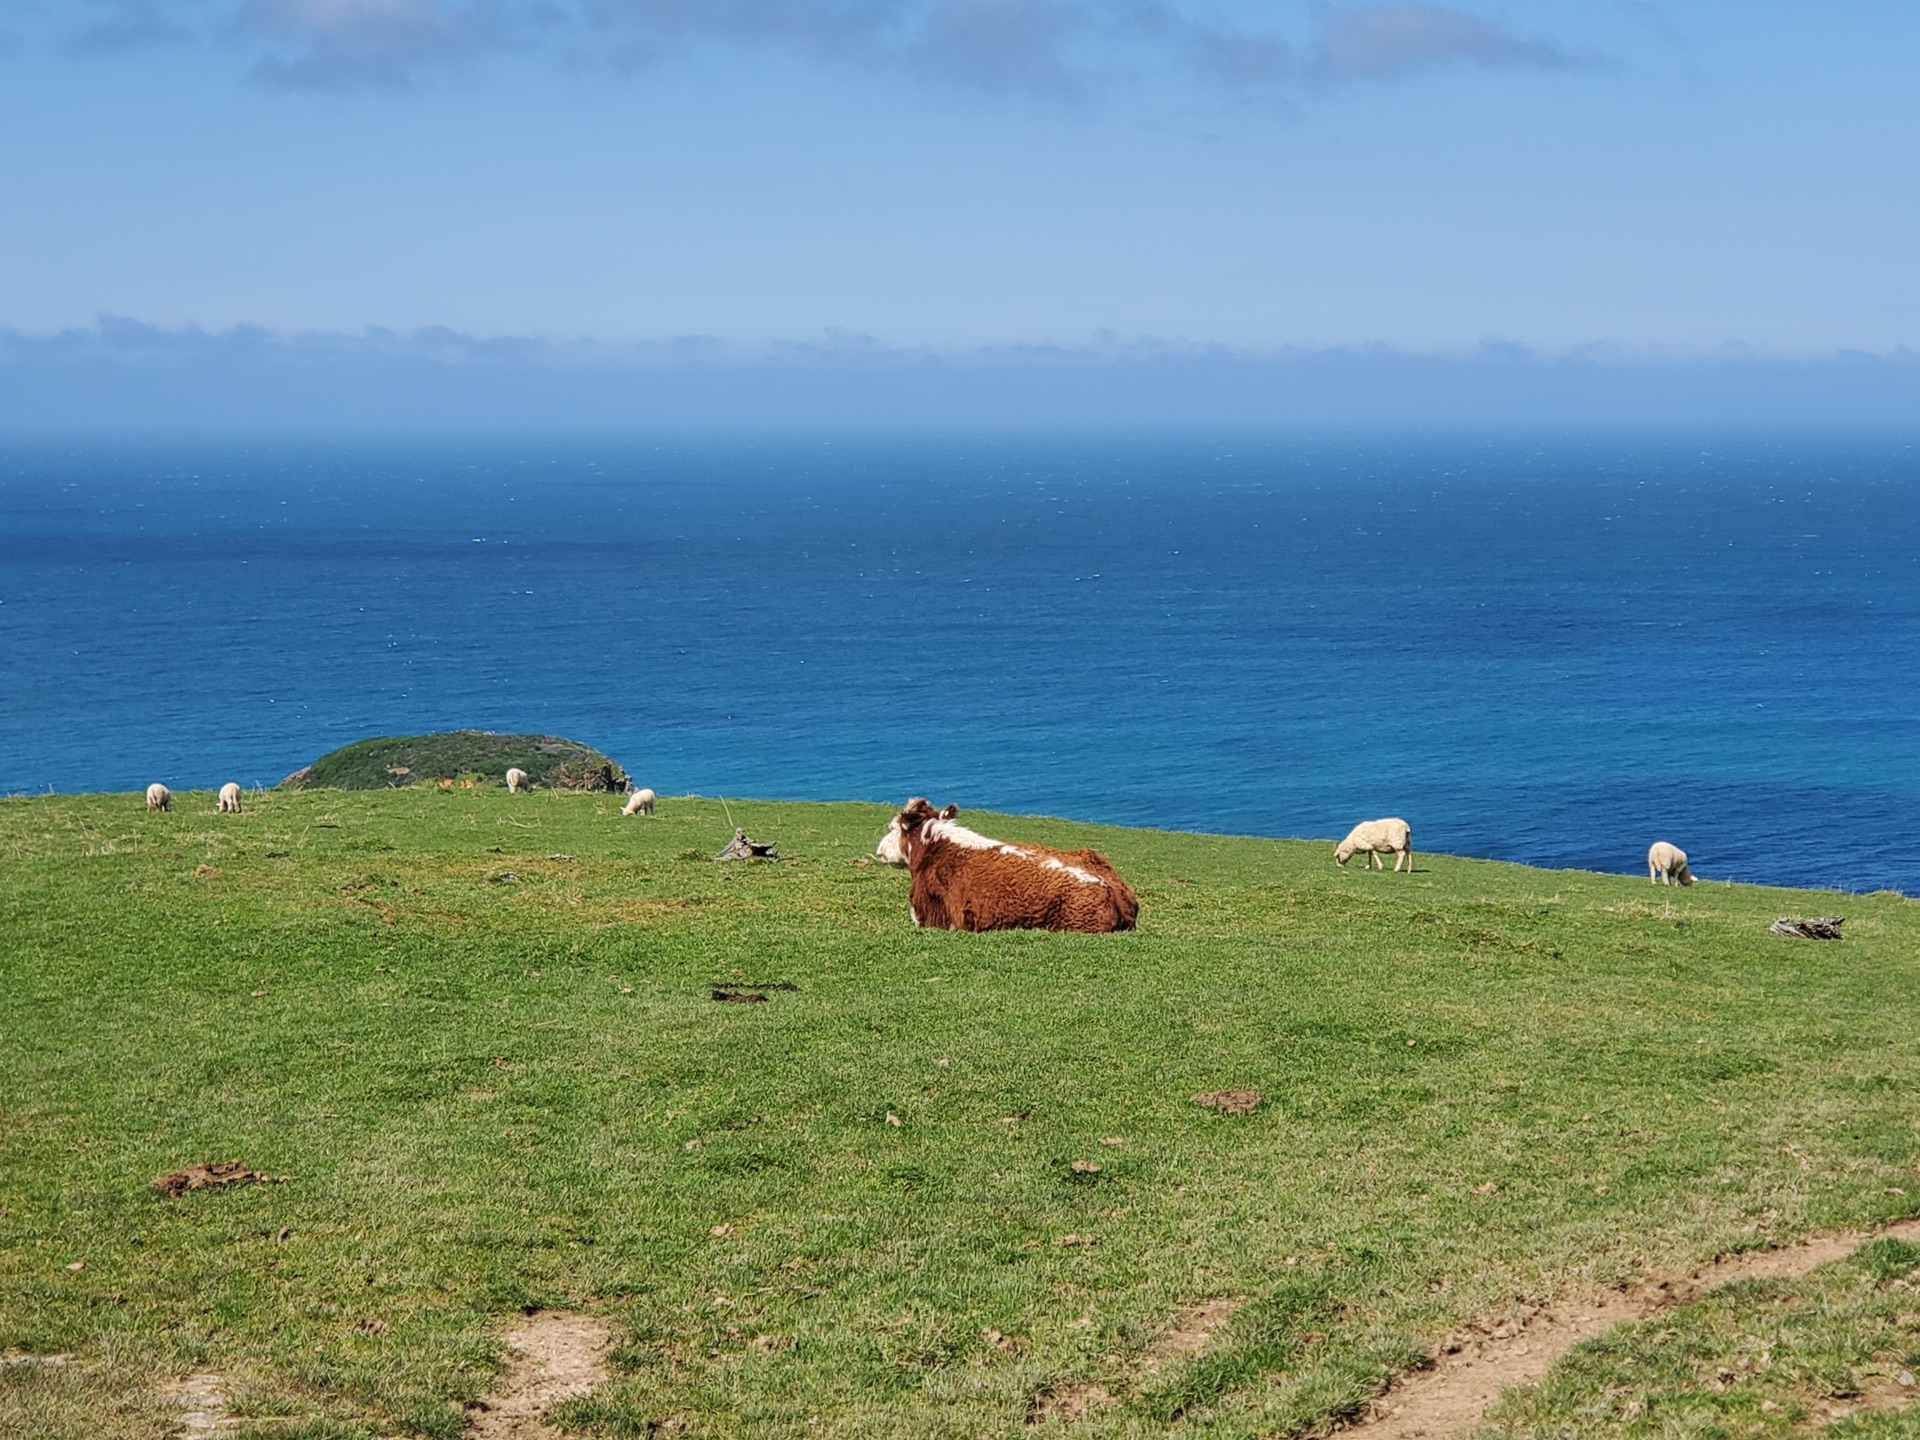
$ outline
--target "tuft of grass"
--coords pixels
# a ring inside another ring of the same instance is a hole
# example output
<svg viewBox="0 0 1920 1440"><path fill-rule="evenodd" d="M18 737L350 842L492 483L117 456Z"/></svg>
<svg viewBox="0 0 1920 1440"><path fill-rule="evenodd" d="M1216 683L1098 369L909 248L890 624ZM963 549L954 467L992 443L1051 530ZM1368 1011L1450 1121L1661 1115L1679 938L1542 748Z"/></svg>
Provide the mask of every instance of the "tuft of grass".
<svg viewBox="0 0 1920 1440"><path fill-rule="evenodd" d="M1259 1379L1295 1366L1307 1344L1324 1337L1312 1329L1330 1318L1337 1306L1331 1277L1319 1274L1294 1276L1264 1296L1245 1305L1236 1315L1226 1342L1181 1367L1169 1382L1153 1387L1138 1397L1137 1408L1154 1420L1168 1424L1215 1403Z"/></svg>
<svg viewBox="0 0 1920 1440"><path fill-rule="evenodd" d="M0 1355L72 1354L69 1378L0 1365L0 1434L154 1434L153 1385L198 1368L243 1380L258 1431L450 1437L501 1372L500 1332L530 1308L593 1309L623 1330L609 1383L559 1412L573 1433L907 1437L1022 1433L1039 1396L1095 1395L1076 1434L1305 1435L1352 1411L1463 1318L1824 1227L1865 1225L1920 1209L1911 1105L1920 1057L1906 1002L1920 980L1920 906L1892 895L1848 898L1848 940L1819 946L1767 934L1778 913L1833 909L1832 898L1715 884L1648 902L1645 880L1426 856L1413 876L1336 870L1324 845L1101 828L1035 817L974 816L988 834L1105 851L1143 897L1141 929L1116 936L920 932L908 921L905 876L871 861L886 807L734 802L733 819L790 857L778 863L714 864L732 828L718 801L664 799L654 819L621 819L615 796L442 789L271 792L228 817L197 793L160 815L131 795L0 800ZM1220 1295L1253 1296L1204 1350L1158 1368L1143 1360L1182 1311ZM159 1197L148 1182L187 1164L233 1158L282 1182ZM1906 1252L1882 1249L1849 1273L1891 1288ZM1191 1096L1258 1089L1259 1107L1228 1115ZM778 982L763 1004L715 1004L713 989Z"/></svg>

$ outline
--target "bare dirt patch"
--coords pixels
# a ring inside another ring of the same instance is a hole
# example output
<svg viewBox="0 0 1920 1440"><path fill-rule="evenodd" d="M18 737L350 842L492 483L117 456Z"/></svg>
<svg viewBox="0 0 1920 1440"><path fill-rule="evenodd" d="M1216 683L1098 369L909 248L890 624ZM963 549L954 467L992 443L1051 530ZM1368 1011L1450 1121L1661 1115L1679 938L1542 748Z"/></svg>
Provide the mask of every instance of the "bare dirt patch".
<svg viewBox="0 0 1920 1440"><path fill-rule="evenodd" d="M1849 1232L1807 1238L1775 1250L1726 1256L1679 1279L1648 1280L1630 1289L1583 1300L1565 1300L1495 1323L1476 1323L1444 1340L1433 1368L1400 1379L1349 1427L1375 1440L1408 1440L1446 1436L1475 1426L1510 1386L1535 1383L1573 1346L1622 1322L1643 1319L1698 1300L1711 1290L1735 1280L1765 1277L1794 1277L1849 1254L1863 1242L1879 1234L1912 1241L1920 1238L1920 1220L1909 1220L1873 1233Z"/></svg>
<svg viewBox="0 0 1920 1440"><path fill-rule="evenodd" d="M1204 1301L1181 1312L1170 1327L1159 1335L1137 1364L1140 1373L1149 1374L1167 1365L1189 1358L1206 1348L1244 1302L1241 1297L1223 1297Z"/></svg>
<svg viewBox="0 0 1920 1440"><path fill-rule="evenodd" d="M1842 1400L1824 1400L1811 1407L1810 1416L1818 1426L1824 1427L1863 1412L1902 1412L1912 1409L1919 1398L1913 1385L1904 1385L1894 1376L1882 1375L1868 1385L1859 1395Z"/></svg>
<svg viewBox="0 0 1920 1440"><path fill-rule="evenodd" d="M1087 1382L1043 1391L1029 1403L1027 1418L1028 1425L1040 1425L1052 1422L1071 1424L1084 1419L1091 1413L1114 1403L1115 1398L1102 1384Z"/></svg>
<svg viewBox="0 0 1920 1440"><path fill-rule="evenodd" d="M225 1377L211 1372L195 1372L160 1386L162 1402L178 1410L173 1433L180 1440L201 1440L234 1433L241 1422L229 1416L227 1392L229 1383Z"/></svg>
<svg viewBox="0 0 1920 1440"><path fill-rule="evenodd" d="M748 1003L763 1003L769 999L769 992L799 992L800 986L789 981L763 982L726 981L714 983L711 987L711 999L717 1002Z"/></svg>
<svg viewBox="0 0 1920 1440"><path fill-rule="evenodd" d="M189 1191L205 1188L217 1188L248 1182L263 1184L281 1184L285 1177L275 1177L252 1171L238 1161L225 1161L208 1164L197 1164L157 1177L151 1182L152 1188L170 1197L177 1197Z"/></svg>
<svg viewBox="0 0 1920 1440"><path fill-rule="evenodd" d="M1260 1091L1249 1089L1234 1089L1197 1094L1191 1097L1194 1103L1203 1107L1218 1109L1227 1114L1244 1114L1256 1108L1264 1098Z"/></svg>
<svg viewBox="0 0 1920 1440"><path fill-rule="evenodd" d="M606 1321L594 1316L558 1311L542 1311L523 1317L503 1337L511 1354L496 1391L483 1399L470 1416L467 1433L471 1440L555 1440L561 1432L544 1422L545 1413L554 1404L586 1394L607 1380L606 1354L615 1342L615 1331Z"/></svg>

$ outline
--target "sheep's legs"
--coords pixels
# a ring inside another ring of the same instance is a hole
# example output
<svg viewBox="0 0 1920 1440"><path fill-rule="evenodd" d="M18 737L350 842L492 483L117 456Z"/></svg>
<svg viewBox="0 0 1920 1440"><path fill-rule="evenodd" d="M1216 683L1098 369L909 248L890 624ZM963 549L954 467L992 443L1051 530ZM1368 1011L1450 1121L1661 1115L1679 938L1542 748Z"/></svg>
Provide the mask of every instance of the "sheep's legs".
<svg viewBox="0 0 1920 1440"><path fill-rule="evenodd" d="M1412 872L1412 856L1410 848L1396 854L1396 862L1393 868L1396 873L1400 872L1403 859L1407 862L1408 873Z"/></svg>

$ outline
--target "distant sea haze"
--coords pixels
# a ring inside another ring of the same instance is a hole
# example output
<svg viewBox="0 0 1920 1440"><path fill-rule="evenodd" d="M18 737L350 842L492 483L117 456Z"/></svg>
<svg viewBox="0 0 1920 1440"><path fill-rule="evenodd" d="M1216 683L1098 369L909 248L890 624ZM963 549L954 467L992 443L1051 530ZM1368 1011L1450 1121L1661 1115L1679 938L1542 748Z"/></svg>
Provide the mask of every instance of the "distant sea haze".
<svg viewBox="0 0 1920 1440"><path fill-rule="evenodd" d="M660 794L903 801L907 798L1134 825L1334 840L1359 819L1403 815L1417 849L1643 875L1648 844L1672 839L1708 879L1920 892L1920 435L1296 437L1190 434L1158 438L629 439L0 441L0 789L9 793L270 784L328 749L359 737L464 727L554 732L604 748Z"/></svg>

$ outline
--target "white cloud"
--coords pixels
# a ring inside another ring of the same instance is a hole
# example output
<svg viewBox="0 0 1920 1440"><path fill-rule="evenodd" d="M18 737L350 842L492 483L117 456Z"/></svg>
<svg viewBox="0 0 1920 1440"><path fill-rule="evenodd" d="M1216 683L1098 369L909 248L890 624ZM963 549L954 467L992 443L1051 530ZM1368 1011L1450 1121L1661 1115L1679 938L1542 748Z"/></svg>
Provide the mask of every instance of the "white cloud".
<svg viewBox="0 0 1920 1440"><path fill-rule="evenodd" d="M1491 68L1579 69L1591 64L1546 41L1522 37L1505 24L1450 7L1424 3L1386 3L1353 8L1317 7L1313 55L1314 70L1323 78L1337 80L1388 78L1435 66L1464 63Z"/></svg>
<svg viewBox="0 0 1920 1440"><path fill-rule="evenodd" d="M196 31L156 0L114 0L100 7L101 13L71 37L67 47L72 53L84 55L106 55L150 49L156 46L189 42L196 38Z"/></svg>
<svg viewBox="0 0 1920 1440"><path fill-rule="evenodd" d="M804 61L925 80L956 91L1088 101L1152 76L1205 93L1276 97L1316 82L1390 78L1449 62L1496 68L1576 69L1591 63L1546 40L1520 35L1503 21L1426 3L1314 4L1304 52L1275 29L1227 29L1203 17L1191 0L91 0L95 18L68 35L74 53L126 52L196 37L219 37L250 49L252 78L273 87L347 90L406 86L496 53L527 51L641 69L689 46L784 52Z"/></svg>
<svg viewBox="0 0 1920 1440"><path fill-rule="evenodd" d="M246 0L234 18L235 32L265 42L267 52L256 61L252 72L262 83L281 88L350 89L405 85L422 72L513 45L515 13L500 3L453 4L446 0Z"/></svg>

